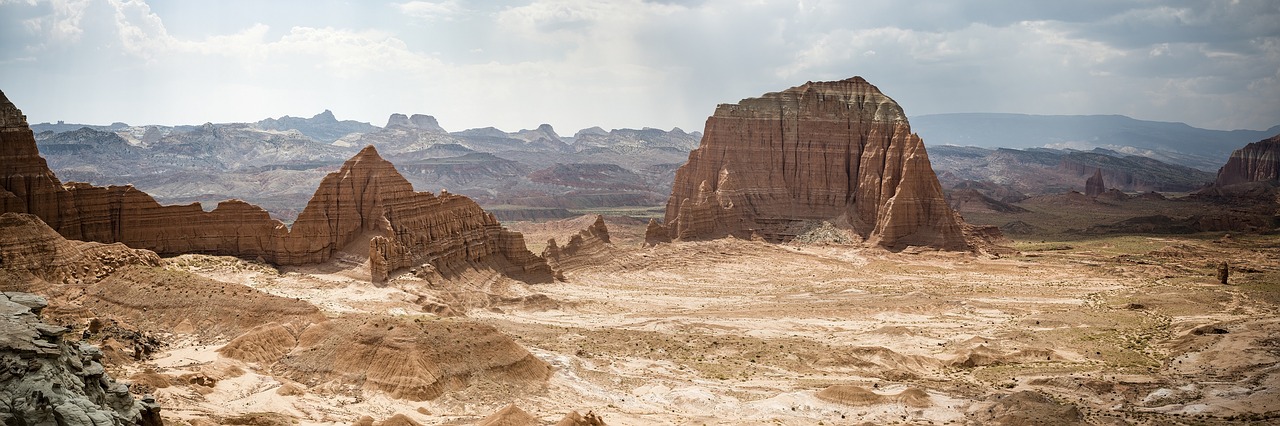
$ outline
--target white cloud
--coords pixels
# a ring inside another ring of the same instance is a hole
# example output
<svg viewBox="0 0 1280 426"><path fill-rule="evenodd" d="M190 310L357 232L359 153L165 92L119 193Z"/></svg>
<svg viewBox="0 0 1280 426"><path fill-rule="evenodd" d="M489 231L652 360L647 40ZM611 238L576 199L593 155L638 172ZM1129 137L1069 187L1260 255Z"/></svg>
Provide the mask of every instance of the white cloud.
<svg viewBox="0 0 1280 426"><path fill-rule="evenodd" d="M266 37L271 28L264 24L257 24L233 34L213 36L198 40L180 39L169 34L161 18L142 0L109 0L115 8L116 24L122 48L128 53L150 61L173 55L190 54L224 57L251 68L291 60L295 63L307 63L342 76L349 76L368 71L423 71L437 61L411 52L403 41L386 32L375 30L356 31L329 27L319 28L300 26L291 28L289 32L277 40L269 42Z"/></svg>
<svg viewBox="0 0 1280 426"><path fill-rule="evenodd" d="M450 20L455 16L466 11L456 0L447 0L443 1L411 1L392 5L406 15L416 18L428 20Z"/></svg>
<svg viewBox="0 0 1280 426"><path fill-rule="evenodd" d="M56 42L71 43L78 42L83 32L81 22L85 15L85 10L91 5L91 0L52 0L47 2L52 9L52 13L48 15L29 19L22 23L33 32L47 35L51 39ZM33 7L39 3L35 0L28 0L23 2ZM8 0L0 3L1 4L19 4L19 1Z"/></svg>
<svg viewBox="0 0 1280 426"><path fill-rule="evenodd" d="M0 22L9 26L0 48L35 60L8 63L0 71L3 80L40 80L50 87L70 87L82 79L86 88L122 85L164 86L149 95L177 99L190 96L183 87L204 86L253 99L262 114L308 114L282 108L359 108L358 119L380 122L392 111L434 113L448 129L468 126L531 127L544 120L558 126L698 126L715 105L813 80L865 76L903 104L910 114L975 111L1001 111L1054 114L1113 113L1206 126L1265 128L1275 124L1280 75L1280 13L1273 0L1207 0L1202 2L1118 4L1107 0L1085 0L1071 6L1016 0L993 0L981 3L919 0L906 9L897 1L779 0L608 0L522 0L513 6L457 0L397 0L374 7L341 2L288 14L272 3L196 29L188 24L195 13L181 4L153 8L144 0L0 0ZM206 109L167 108L164 112L204 122L218 104L197 99ZM112 116L109 121L149 119ZM243 104L226 107L245 115ZM48 109L67 108L65 101Z"/></svg>

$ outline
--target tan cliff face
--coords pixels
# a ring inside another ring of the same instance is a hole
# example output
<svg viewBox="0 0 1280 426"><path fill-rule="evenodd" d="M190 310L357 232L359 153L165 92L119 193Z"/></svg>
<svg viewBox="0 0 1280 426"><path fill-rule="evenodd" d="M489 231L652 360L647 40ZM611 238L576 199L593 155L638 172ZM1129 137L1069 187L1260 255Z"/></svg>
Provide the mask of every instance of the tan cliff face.
<svg viewBox="0 0 1280 426"><path fill-rule="evenodd" d="M521 234L505 230L491 214L467 197L445 193L416 192L391 163L381 158L372 146L361 151L338 170L325 177L291 228L270 217L264 209L238 200L223 201L212 211L204 212L199 205L162 206L147 194L130 186L98 187L81 183L62 184L39 156L33 134L19 110L0 93L0 204L0 212L33 213L66 238L108 243L121 242L131 247L149 249L161 255L196 253L258 258L280 265L314 264L327 261L341 250L368 251L373 281L382 281L395 269L429 263L443 273L479 261L530 281L551 281L551 272L545 261L526 249Z"/></svg>
<svg viewBox="0 0 1280 426"><path fill-rule="evenodd" d="M1225 165L1220 168L1215 185L1220 187L1248 182L1263 182L1280 180L1280 134L1267 139L1249 144L1244 147L1233 152Z"/></svg>
<svg viewBox="0 0 1280 426"><path fill-rule="evenodd" d="M860 77L835 82L811 82L782 91L719 106L707 122L700 147L690 154L688 162L678 170L666 211L665 224L649 233L655 242L667 238L687 240L734 236L746 238L756 235L771 241L784 241L792 237L789 230L798 222L820 220L844 220L869 243L894 248L925 246L946 249L968 248L954 212L947 205L920 138L912 132L901 106Z"/></svg>

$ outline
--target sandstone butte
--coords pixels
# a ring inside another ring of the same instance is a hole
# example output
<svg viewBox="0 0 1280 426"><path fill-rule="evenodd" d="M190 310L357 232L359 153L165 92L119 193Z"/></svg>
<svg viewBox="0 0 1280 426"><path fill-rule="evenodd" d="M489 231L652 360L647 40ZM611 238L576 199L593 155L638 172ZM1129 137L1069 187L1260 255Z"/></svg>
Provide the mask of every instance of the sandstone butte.
<svg viewBox="0 0 1280 426"><path fill-rule="evenodd" d="M1249 182L1275 182L1280 181L1280 134L1264 140L1248 144L1244 147L1233 152L1224 166L1219 170L1215 184L1219 187Z"/></svg>
<svg viewBox="0 0 1280 426"><path fill-rule="evenodd" d="M947 204L920 137L912 133L904 110L892 99L859 76L840 81L814 82L732 104L721 104L707 121L701 144L677 172L662 226L652 222L646 236L647 242L756 236L774 242L789 240L805 222L826 221L845 223L867 243L893 249L917 246L951 250L969 250L959 219Z"/></svg>
<svg viewBox="0 0 1280 426"><path fill-rule="evenodd" d="M548 263L527 249L521 234L503 228L496 219L468 197L446 193L417 192L372 146L366 147L335 172L326 176L296 221L289 228L261 208L238 200L223 201L213 211L205 212L199 204L162 206L146 193L129 186L98 187L83 183L62 184L39 154L34 137L24 115L0 91L0 212L32 213L68 239L109 243L120 242L130 247L148 249L162 255L197 253L257 258L279 265L315 264L328 261L341 250L368 252L372 279L381 282L395 269L430 263L444 275L474 262L497 268L517 278L535 282L551 281Z"/></svg>

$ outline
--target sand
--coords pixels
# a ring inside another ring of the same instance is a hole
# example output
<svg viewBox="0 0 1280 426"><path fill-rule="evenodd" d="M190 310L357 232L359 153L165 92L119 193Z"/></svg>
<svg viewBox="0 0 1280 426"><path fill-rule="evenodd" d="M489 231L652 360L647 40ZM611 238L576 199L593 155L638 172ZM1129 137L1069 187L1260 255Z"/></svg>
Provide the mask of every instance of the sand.
<svg viewBox="0 0 1280 426"><path fill-rule="evenodd" d="M422 424L475 423L512 404L547 425L571 411L594 411L610 424L799 424L999 422L991 413L1016 412L1024 404L1049 404L1093 422L1123 420L1156 424L1202 418L1229 420L1275 416L1280 407L1279 317L1280 247L1272 237L1240 237L1221 243L1208 236L1184 237L1103 237L1086 241L1017 243L1022 254L1000 258L958 253L899 253L848 245L778 245L731 239L642 247L622 241L591 265L566 272L566 282L530 285L478 270L453 283L433 283L404 274L378 287L332 266L281 270L242 261L193 255L169 260L166 266L312 303L329 318L364 315L430 319L452 317L492 325L554 369L542 386L512 387L495 378L475 377L463 388L423 402L395 399L374 390L295 383L268 366L232 360L174 335L169 354L133 367L176 377L196 373L227 376L206 389L183 384L156 391L169 417L185 419L222 418L258 411L286 413L302 424L350 424L364 415L380 420L399 414ZM1233 274L1233 285L1215 284L1212 264L1218 258L1250 269ZM546 233L566 232L551 225Z"/></svg>

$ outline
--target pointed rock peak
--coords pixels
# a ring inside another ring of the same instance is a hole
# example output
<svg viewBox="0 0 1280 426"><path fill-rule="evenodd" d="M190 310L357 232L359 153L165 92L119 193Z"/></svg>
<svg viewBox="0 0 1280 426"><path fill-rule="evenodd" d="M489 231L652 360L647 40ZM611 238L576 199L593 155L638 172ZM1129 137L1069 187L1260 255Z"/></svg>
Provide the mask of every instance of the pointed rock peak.
<svg viewBox="0 0 1280 426"><path fill-rule="evenodd" d="M331 122L337 122L336 118L333 113L329 109L325 109L324 111L312 117L312 120L319 120Z"/></svg>
<svg viewBox="0 0 1280 426"><path fill-rule="evenodd" d="M373 145L367 145L352 158L355 159L363 159L367 158L372 159L377 159L381 160L382 158L377 151L376 147Z"/></svg>
<svg viewBox="0 0 1280 426"><path fill-rule="evenodd" d="M482 426L511 425L538 424L538 419L518 407L514 404L510 404L504 408L492 414L476 424Z"/></svg>
<svg viewBox="0 0 1280 426"><path fill-rule="evenodd" d="M1099 167L1091 177L1087 178L1086 183L1086 195L1090 197L1097 197L1106 191L1103 175Z"/></svg>
<svg viewBox="0 0 1280 426"><path fill-rule="evenodd" d="M0 92L0 128L17 127L28 127L26 117L12 102L11 103L1 90Z"/></svg>

